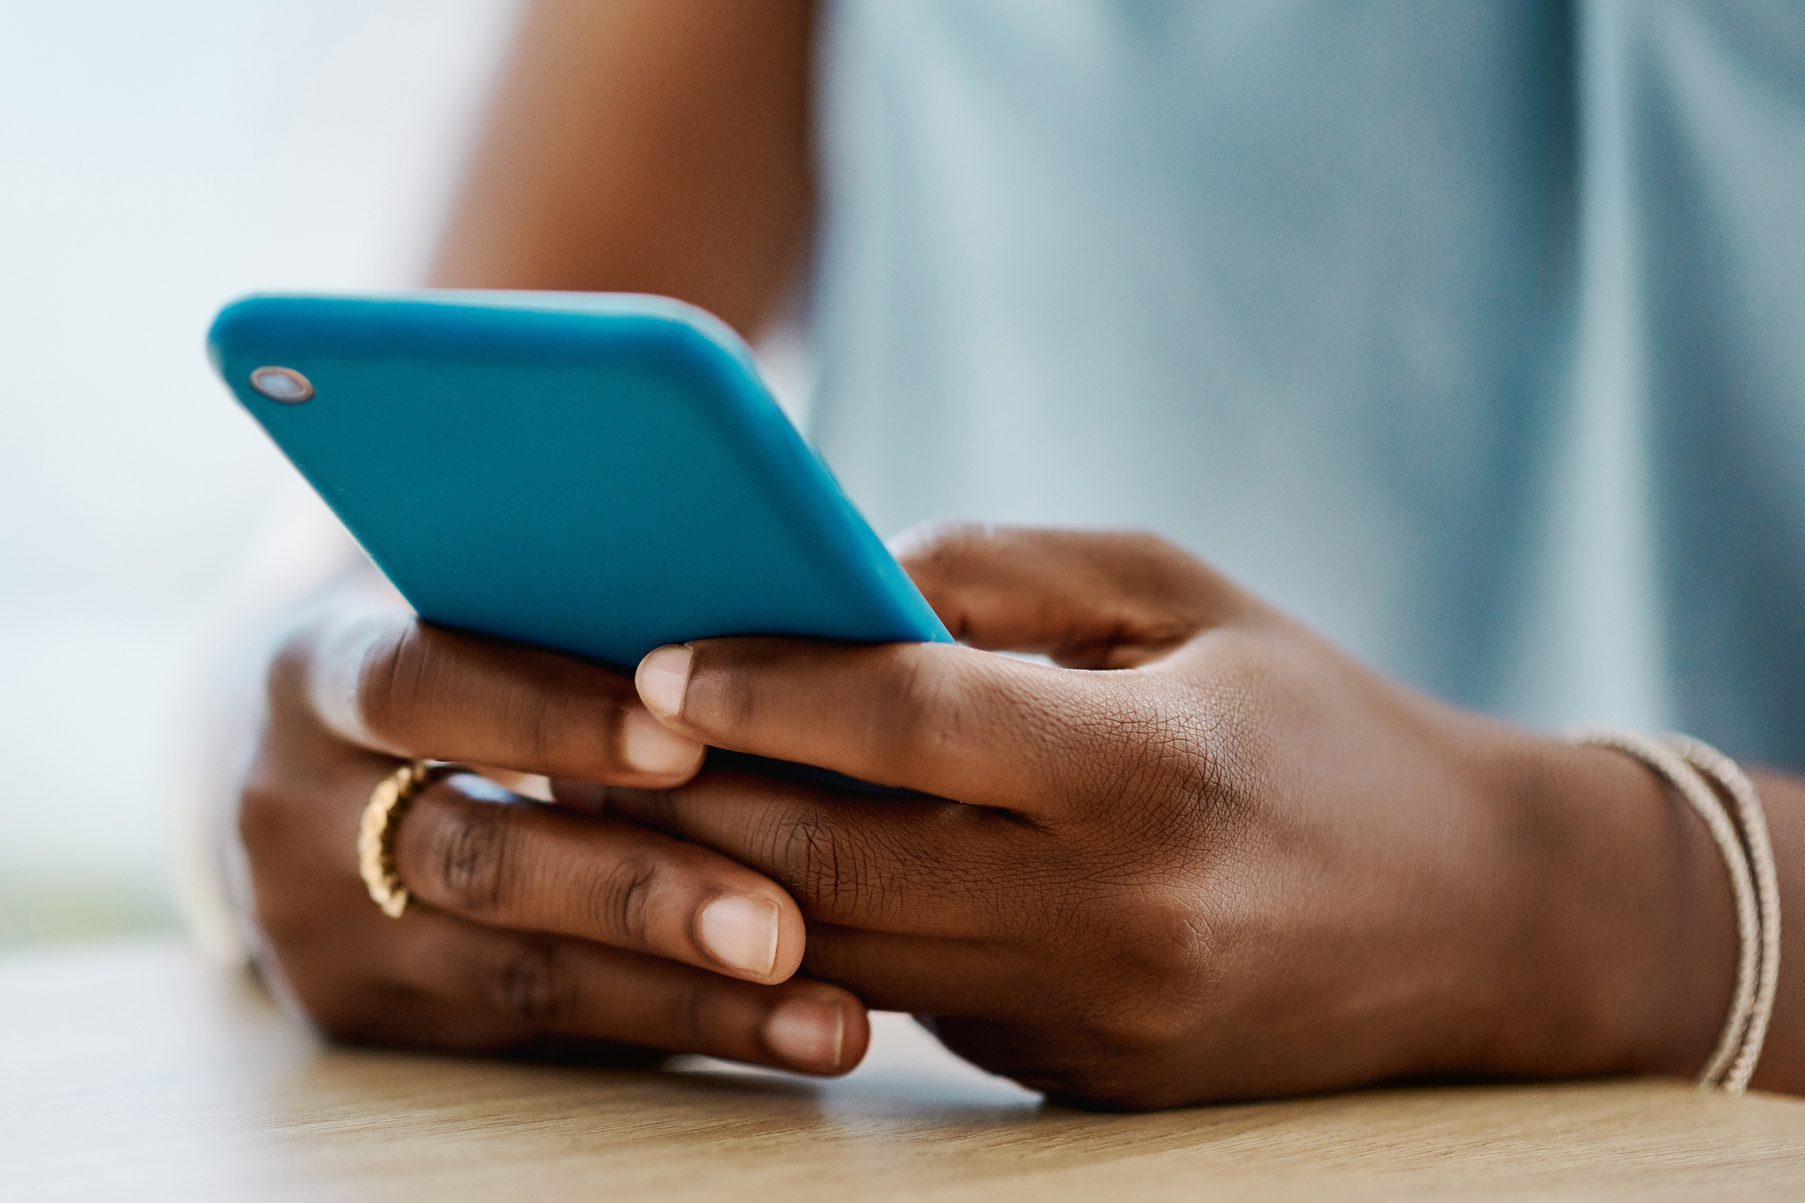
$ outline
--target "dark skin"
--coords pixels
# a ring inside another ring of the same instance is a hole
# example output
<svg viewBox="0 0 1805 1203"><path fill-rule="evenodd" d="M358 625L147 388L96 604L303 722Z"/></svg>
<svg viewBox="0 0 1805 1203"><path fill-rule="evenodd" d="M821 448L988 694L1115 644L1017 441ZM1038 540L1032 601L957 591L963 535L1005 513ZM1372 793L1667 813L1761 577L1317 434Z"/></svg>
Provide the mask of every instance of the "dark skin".
<svg viewBox="0 0 1805 1203"><path fill-rule="evenodd" d="M1696 1071L1711 1050L1728 1002L1735 946L1726 874L1704 831L1640 765L1614 752L1571 747L1442 705L1382 678L1173 546L1146 535L953 527L918 534L902 550L905 565L963 644L854 649L786 640L712 640L652 652L637 673L640 697L674 731L721 748L797 760L929 796L906 802L731 773L705 773L679 791L559 784L567 800L714 848L783 882L801 902L810 929L804 971L847 986L874 1007L924 1014L948 1046L984 1067L1065 1099L1138 1107L1316 1091L1406 1077ZM1800 1086L1799 949L1793 957L1761 1082L1787 1090ZM1787 889L1801 878L1799 786L1770 776L1764 781ZM997 650L1042 653L1053 666L996 655Z"/></svg>
<svg viewBox="0 0 1805 1203"><path fill-rule="evenodd" d="M955 1052L1063 1099L1129 1108L1274 1095L1425 1075L1560 1076L1607 1072L1693 1073L1706 1059L1729 999L1736 943L1726 875L1702 827L1637 763L1459 712L1384 679L1190 557L1148 536L950 528L916 535L898 554L965 646L850 648L771 640L708 641L652 654L635 683L588 664L425 628L388 592L356 572L296 609L267 665L267 707L236 811L266 960L299 1008L333 1036L437 1048L698 1051L825 1074L856 1065L868 1036L866 1005L922 1014ZM433 279L453 286L659 290L705 305L754 335L779 309L812 221L806 85L812 10L806 3L644 0L614 5L540 4L531 13ZM357 814L377 779L414 755L486 766L432 786L398 826L396 856L418 905L394 923L365 898L351 857ZM1761 1086L1805 1091L1805 949L1791 924ZM705 744L804 761L917 792L875 797L702 766ZM1805 896L1805 784L1763 773L1785 899ZM554 778L561 808L523 800L523 775ZM997 655L1001 649L1043 653L1053 665Z"/></svg>
<svg viewBox="0 0 1805 1203"><path fill-rule="evenodd" d="M482 1051L583 1047L698 1052L816 1072L834 1072L858 1061L868 1036L864 1008L843 990L792 978L803 947L802 919L792 898L770 881L717 853L616 820L583 817L526 801L495 783L529 773L657 787L689 777L702 760L700 745L654 731L628 680L592 665L424 627L390 596L334 591L295 625L268 669L267 715L239 800L238 827L253 887L255 915L269 963L290 997L326 1032L342 1039ZM397 923L375 911L348 859L364 798L399 758L423 755L488 766L485 775L460 773L422 793L397 826L393 852L416 905Z"/></svg>

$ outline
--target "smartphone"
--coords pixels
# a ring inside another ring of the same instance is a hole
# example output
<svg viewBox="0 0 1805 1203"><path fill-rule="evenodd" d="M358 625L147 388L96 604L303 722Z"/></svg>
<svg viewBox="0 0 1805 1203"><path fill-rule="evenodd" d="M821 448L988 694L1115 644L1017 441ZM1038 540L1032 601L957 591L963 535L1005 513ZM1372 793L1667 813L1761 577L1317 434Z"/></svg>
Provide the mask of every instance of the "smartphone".
<svg viewBox="0 0 1805 1203"><path fill-rule="evenodd" d="M585 658L626 672L657 645L714 636L785 635L858 642L951 641L935 613L778 406L744 344L719 320L678 300L625 294L427 292L392 296L257 295L231 303L213 321L208 350L221 378L423 619L447 627Z"/></svg>

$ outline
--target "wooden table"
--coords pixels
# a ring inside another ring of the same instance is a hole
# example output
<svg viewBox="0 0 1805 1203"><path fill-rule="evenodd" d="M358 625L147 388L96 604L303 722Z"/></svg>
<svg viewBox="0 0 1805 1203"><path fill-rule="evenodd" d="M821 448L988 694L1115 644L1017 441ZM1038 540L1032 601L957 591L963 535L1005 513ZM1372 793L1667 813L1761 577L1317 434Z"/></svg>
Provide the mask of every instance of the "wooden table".
<svg viewBox="0 0 1805 1203"><path fill-rule="evenodd" d="M883 1016L867 1065L830 1085L700 1062L678 1073L642 1073L321 1049L247 987L170 942L11 955L0 962L0 1198L256 1199L660 1198L981 1200L1468 1197L1805 1198L1805 1101L1760 1095L1733 1101L1663 1082L1392 1090L1283 1103L1128 1116L1091 1115L1041 1106L1033 1096L960 1065L902 1018Z"/></svg>

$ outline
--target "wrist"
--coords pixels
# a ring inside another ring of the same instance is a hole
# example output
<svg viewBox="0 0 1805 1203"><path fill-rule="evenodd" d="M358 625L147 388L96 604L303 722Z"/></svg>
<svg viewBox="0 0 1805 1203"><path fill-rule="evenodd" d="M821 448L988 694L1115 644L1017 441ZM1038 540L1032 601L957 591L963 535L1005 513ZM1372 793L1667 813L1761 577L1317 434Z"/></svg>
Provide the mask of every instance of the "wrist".
<svg viewBox="0 0 1805 1203"><path fill-rule="evenodd" d="M1709 1057L1729 1007L1737 953L1736 924L1726 871L1705 827L1654 772L1620 752L1523 738L1492 775L1500 787L1494 795L1514 899L1506 899L1500 1005L1481 1071L1498 1075L1543 1077L1611 1073L1696 1074Z"/></svg>

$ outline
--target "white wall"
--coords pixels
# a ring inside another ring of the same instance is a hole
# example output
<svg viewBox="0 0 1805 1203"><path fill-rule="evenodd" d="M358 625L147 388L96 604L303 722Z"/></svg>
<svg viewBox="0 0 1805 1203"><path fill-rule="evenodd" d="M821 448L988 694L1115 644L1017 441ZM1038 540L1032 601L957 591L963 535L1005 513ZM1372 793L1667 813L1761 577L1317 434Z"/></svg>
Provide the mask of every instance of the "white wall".
<svg viewBox="0 0 1805 1203"><path fill-rule="evenodd" d="M0 942L168 922L169 811L185 802L194 737L190 692L210 645L212 605L278 507L295 504L301 488L208 374L201 343L211 312L236 293L267 288L352 289L409 285L418 275L466 125L508 32L510 0L176 0L73 4L0 2L0 773Z"/></svg>

